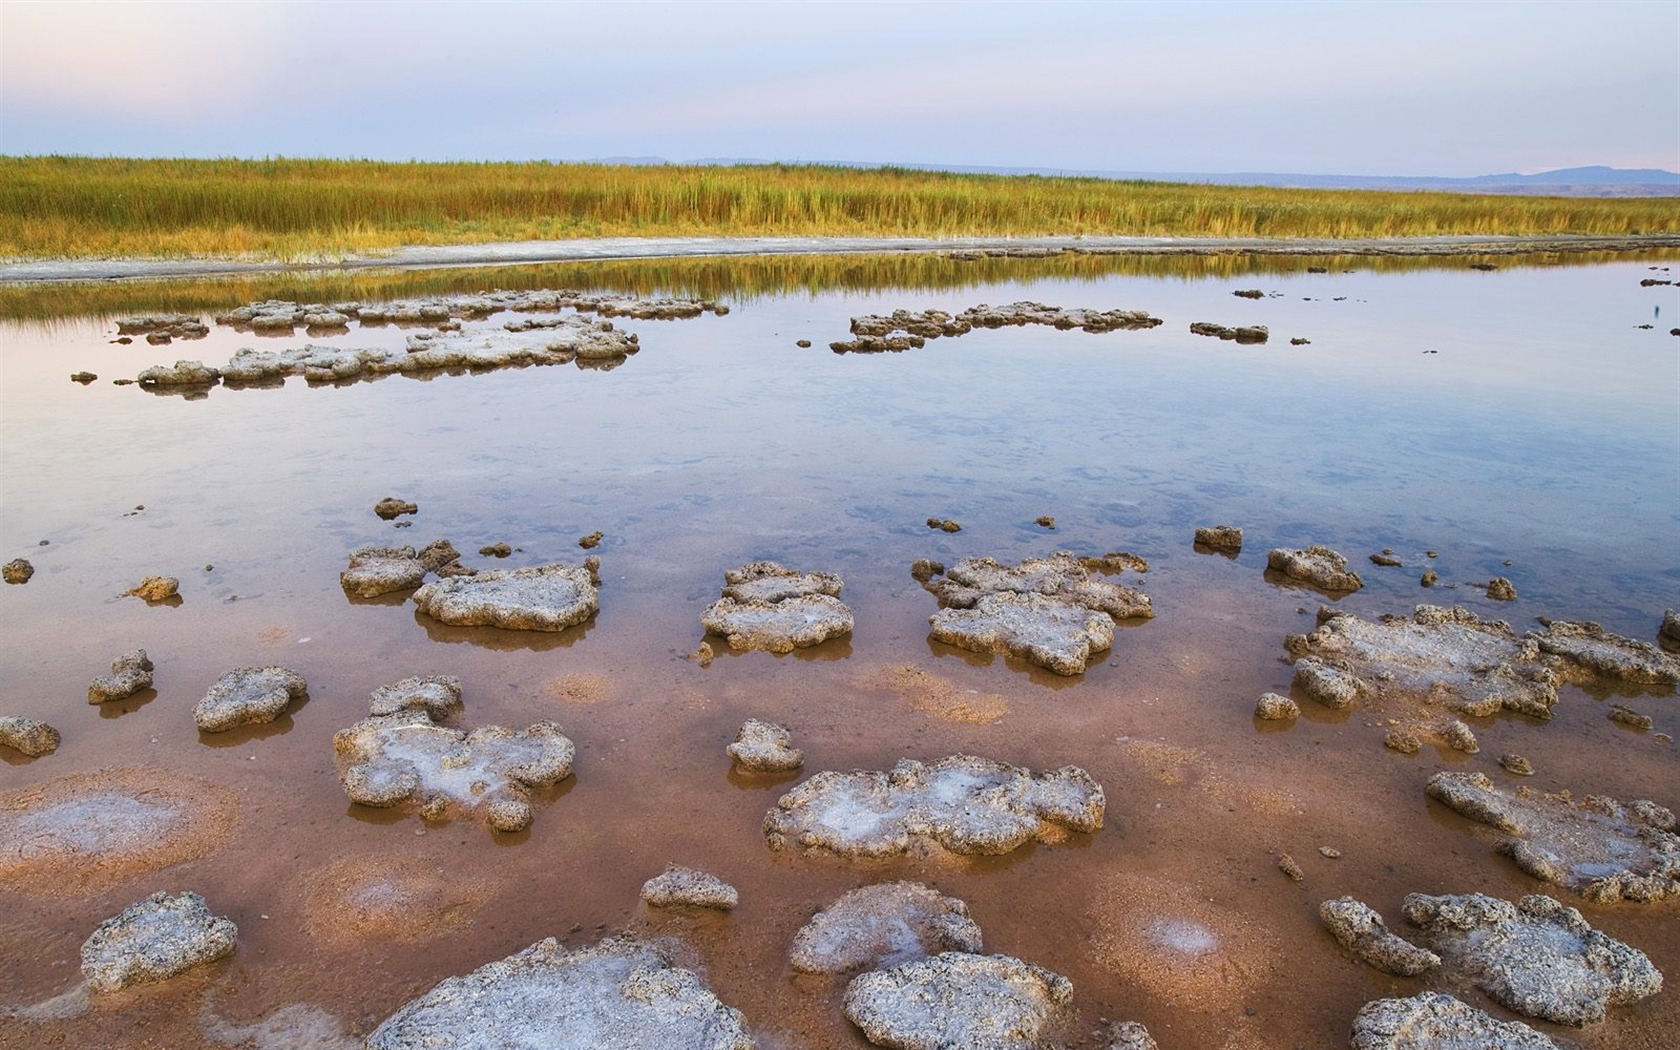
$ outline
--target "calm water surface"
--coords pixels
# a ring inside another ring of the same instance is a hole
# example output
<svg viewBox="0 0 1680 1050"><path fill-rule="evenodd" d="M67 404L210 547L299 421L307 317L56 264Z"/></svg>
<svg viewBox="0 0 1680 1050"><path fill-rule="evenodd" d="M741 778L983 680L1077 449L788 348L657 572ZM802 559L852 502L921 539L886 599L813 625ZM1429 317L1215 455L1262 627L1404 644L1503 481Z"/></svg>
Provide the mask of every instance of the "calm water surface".
<svg viewBox="0 0 1680 1050"><path fill-rule="evenodd" d="M96 923L155 890L196 890L241 927L238 954L189 978L96 1004L83 1018L43 1023L0 1020L0 1046L309 1045L283 1022L260 1044L244 1025L302 1003L363 1034L416 993L551 935L581 946L626 926L683 938L692 964L769 1048L866 1046L839 1011L843 982L792 976L787 947L813 911L867 881L916 877L969 902L987 945L1071 977L1078 1014L1061 1038L1083 1047L1101 1018L1143 1020L1165 1048L1339 1046L1364 1001L1450 985L1383 976L1350 960L1317 923L1320 901L1353 893L1397 925L1406 892L1542 893L1469 824L1424 799L1423 781L1438 768L1476 769L1510 785L1496 758L1514 750L1534 760L1532 786L1680 804L1679 713L1672 690L1605 695L1568 687L1550 724L1513 717L1473 720L1481 754L1387 752L1373 715L1306 706L1292 728L1256 724L1255 697L1290 685L1282 644L1326 598L1262 579L1267 548L1326 543L1357 561L1368 586L1337 604L1367 616L1453 602L1525 629L1540 615L1587 620L1647 641L1680 590L1680 295L1638 283L1660 262L1582 266L1180 276L1025 277L965 288L753 292L720 318L614 322L639 334L643 351L612 372L558 367L321 387L227 390L194 401L109 383L155 363L303 344L215 327L205 340L116 346L109 316L0 325L0 559L30 558L34 580L0 589L0 708L57 724L65 740L55 755L0 764L0 794L111 766L145 766L226 786L240 801L232 838L208 857L79 892L42 895L0 885L0 1004L37 1003L76 984L79 946ZM970 752L1036 768L1082 765L1107 789L1108 825L1098 834L996 858L857 862L770 854L758 825L792 783L735 777L722 749L751 715L787 725L813 773ZM464 726L558 720L579 747L575 778L540 799L532 829L517 836L348 805L334 775L332 734L365 715L373 688L418 673L455 673L465 684ZM1142 554L1157 619L1119 630L1111 654L1074 680L927 641L932 600L908 575L913 560L988 554L1010 561L1059 549ZM337 580L352 547L450 538L480 568L580 560L576 537L600 529L604 582L599 616L559 636L441 627L401 600L348 601ZM852 638L786 657L723 652L708 669L686 659L726 568L761 558L843 574L858 626ZM976 332L896 355L833 355L851 315L1025 299L1070 307L1145 309L1166 322L1154 330L1096 335L1037 327ZM321 920L323 872L421 868L456 902L449 924L404 938L346 935ZM200 736L190 708L224 670L274 662L306 675L310 699L260 731ZM1607 908L1568 901L1680 981L1680 903ZM649 912L638 887L671 862L712 870L742 890L730 915ZM1579 1033L1538 1025L1593 1049L1665 1046L1680 1026L1672 990ZM954 722L884 685L881 671L909 666L1006 705L996 723ZM156 693L99 709L85 703L86 683L135 646L157 662ZM1236 560L1191 551L1195 526L1240 524L1247 544ZM1245 347L1189 334L1191 321L1269 325L1271 343ZM119 594L152 573L180 577L182 604L156 608ZM378 520L371 506L388 494L419 503L411 528ZM399 344L404 330L357 329L318 340L348 346ZM1655 717L1654 732L1633 732L1604 717L1612 698ZM1516 583L1516 603L1491 603L1473 583L1500 574ZM505 562L473 553L498 540L520 549ZM1277 871L1285 851L1307 871L1299 885ZM1364 557L1386 547L1406 566L1382 570ZM959 534L929 532L927 516L960 520ZM1473 988L1458 993L1509 1018ZM1427 563L1443 586L1418 586Z"/></svg>

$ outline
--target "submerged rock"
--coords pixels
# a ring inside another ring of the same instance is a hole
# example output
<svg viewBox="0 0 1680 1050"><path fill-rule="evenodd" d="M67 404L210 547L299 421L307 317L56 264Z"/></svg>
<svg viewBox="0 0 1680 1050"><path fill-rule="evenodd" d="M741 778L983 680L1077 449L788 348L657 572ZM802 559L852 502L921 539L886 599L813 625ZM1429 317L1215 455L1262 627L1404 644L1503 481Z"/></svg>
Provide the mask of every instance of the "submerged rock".
<svg viewBox="0 0 1680 1050"><path fill-rule="evenodd" d="M190 388L201 388L213 386L221 379L222 373L219 369L205 366L201 361L182 359L171 366L159 365L144 369L136 377L136 384L146 388L160 387L167 388L181 387Z"/></svg>
<svg viewBox="0 0 1680 1050"><path fill-rule="evenodd" d="M736 889L716 876L694 869L672 865L663 873L645 882L641 890L641 898L652 907L690 906L728 911L738 905L739 897Z"/></svg>
<svg viewBox="0 0 1680 1050"><path fill-rule="evenodd" d="M1299 707L1292 699L1273 693L1264 693L1256 703L1255 716L1264 720L1288 720L1299 717Z"/></svg>
<svg viewBox="0 0 1680 1050"><path fill-rule="evenodd" d="M628 939L610 939L585 949L567 951L550 937L510 957L486 965L466 975L448 978L424 995L403 1006L367 1037L366 1050L478 1050L485 1047L541 1047L551 1050L755 1050L739 1012L722 1004L691 971L674 966L656 947Z"/></svg>
<svg viewBox="0 0 1680 1050"><path fill-rule="evenodd" d="M373 508L377 516L384 520L392 520L399 516L416 514L418 510L417 504L392 497L382 498Z"/></svg>
<svg viewBox="0 0 1680 1050"><path fill-rule="evenodd" d="M947 608L975 608L985 596L995 594L1033 594L1056 598L1073 605L1104 612L1116 620L1153 617L1151 602L1145 593L1107 580L1093 579L1087 562L1068 551L1058 551L1047 557L1025 559L1017 565L1009 565L988 557L966 557L941 573L933 573L922 585Z"/></svg>
<svg viewBox="0 0 1680 1050"><path fill-rule="evenodd" d="M93 992L115 992L132 985L169 979L194 967L234 953L238 927L229 919L212 915L204 899L192 891L173 896L160 891L100 924L81 948L81 970Z"/></svg>
<svg viewBox="0 0 1680 1050"><path fill-rule="evenodd" d="M1434 992L1424 992L1411 998L1378 1000L1367 1003L1355 1016L1350 1043L1351 1050L1561 1050L1550 1038L1521 1022L1503 1022L1450 996Z"/></svg>
<svg viewBox="0 0 1680 1050"><path fill-rule="evenodd" d="M433 720L446 718L462 710L462 686L459 678L452 675L412 676L396 683L382 686L374 690L371 697L370 712L371 716L385 716L408 710L424 711Z"/></svg>
<svg viewBox="0 0 1680 1050"><path fill-rule="evenodd" d="M1489 599L1499 601L1516 601L1517 594L1513 584L1509 579L1502 577L1494 577L1487 583L1486 590Z"/></svg>
<svg viewBox="0 0 1680 1050"><path fill-rule="evenodd" d="M836 353L897 351L922 347L927 339L962 336L977 328L994 328L1039 324L1066 330L1075 328L1092 333L1153 328L1163 322L1143 311L1072 309L1052 307L1032 302L1019 302L1001 307L978 305L954 315L939 309L915 312L899 309L888 315L867 315L851 318L852 340L834 342L829 345Z"/></svg>
<svg viewBox="0 0 1680 1050"><path fill-rule="evenodd" d="M144 578L139 585L126 592L126 595L138 597L150 604L165 602L178 596L179 582L177 578L164 576L149 576Z"/></svg>
<svg viewBox="0 0 1680 1050"><path fill-rule="evenodd" d="M171 314L167 315L146 315L118 319L116 323L118 335L137 335L161 334L184 338L199 338L208 334L209 329L197 315Z"/></svg>
<svg viewBox="0 0 1680 1050"><path fill-rule="evenodd" d="M1680 659L1649 643L1616 635L1591 622L1546 621L1544 630L1527 635L1542 651L1568 661L1565 670L1575 675L1599 676L1637 683L1673 685L1680 682Z"/></svg>
<svg viewBox="0 0 1680 1050"><path fill-rule="evenodd" d="M1602 1020L1609 1005L1628 1005L1660 991L1663 978L1643 953L1592 928L1577 911L1543 895L1526 895L1516 904L1484 895L1434 896L1413 893L1407 896L1403 908L1407 921L1423 929L1451 967L1462 972L1498 1002L1519 1013L1557 1023L1578 1026Z"/></svg>
<svg viewBox="0 0 1680 1050"><path fill-rule="evenodd" d="M1400 976L1415 976L1439 965L1442 959L1434 953L1414 945L1390 931L1378 913L1367 905L1350 896L1324 902L1320 907L1320 919L1337 940L1361 961L1381 971Z"/></svg>
<svg viewBox="0 0 1680 1050"><path fill-rule="evenodd" d="M1680 644L1680 610L1669 609L1665 611L1658 630L1659 639L1669 643Z"/></svg>
<svg viewBox="0 0 1680 1050"><path fill-rule="evenodd" d="M1347 571L1347 557L1327 547L1315 545L1304 550L1274 549L1268 552L1267 561L1269 570L1278 572L1289 578L1305 582L1330 593L1349 593L1359 590L1364 583L1356 572Z"/></svg>
<svg viewBox="0 0 1680 1050"><path fill-rule="evenodd" d="M1243 544L1243 530L1239 527L1221 525L1217 526L1196 528L1194 536L1194 544L1215 550L1228 551L1240 551Z"/></svg>
<svg viewBox="0 0 1680 1050"><path fill-rule="evenodd" d="M414 547L363 546L350 552L348 568L340 575L341 586L348 592L360 598L371 598L397 591L419 587L424 581L428 569L419 561Z"/></svg>
<svg viewBox="0 0 1680 1050"><path fill-rule="evenodd" d="M426 819L444 819L453 810L482 811L489 825L499 831L518 831L528 826L532 818L530 791L560 782L570 775L576 747L553 722L539 722L520 732L493 725L469 731L437 726L423 710L407 710L387 716L371 717L335 734L334 745L340 764L340 782L351 802L381 808L414 801Z"/></svg>
<svg viewBox="0 0 1680 1050"><path fill-rule="evenodd" d="M459 626L491 626L513 630L560 631L589 619L598 609L598 592L587 569L561 563L531 568L489 571L438 580L421 587L412 597L422 612L444 623Z"/></svg>
<svg viewBox="0 0 1680 1050"><path fill-rule="evenodd" d="M61 739L58 730L45 722L23 716L0 716L0 746L10 747L30 757L37 757L53 752L59 746Z"/></svg>
<svg viewBox="0 0 1680 1050"><path fill-rule="evenodd" d="M1190 331L1194 334L1213 337L1242 344L1265 344L1269 338L1269 328L1263 325L1228 327L1209 322L1193 322L1190 326Z"/></svg>
<svg viewBox="0 0 1680 1050"><path fill-rule="evenodd" d="M978 757L957 754L929 765L907 759L888 772L822 772L790 790L764 818L764 832L770 849L826 850L845 856L879 856L910 852L919 842L931 842L959 854L1000 854L1010 852L1035 838L1067 831L1093 833L1102 827L1105 804L1103 789L1082 769L1071 766L1034 776L1028 769Z"/></svg>
<svg viewBox="0 0 1680 1050"><path fill-rule="evenodd" d="M144 690L152 687L154 666L144 649L137 649L112 662L110 674L97 677L90 683L88 690L88 703L95 704L126 699Z"/></svg>
<svg viewBox="0 0 1680 1050"><path fill-rule="evenodd" d="M949 951L980 953L983 933L969 916L966 903L920 883L906 881L866 886L846 893L816 915L794 936L790 965L798 972L833 974L864 968L874 969Z"/></svg>
<svg viewBox="0 0 1680 1050"><path fill-rule="evenodd" d="M1676 817L1670 810L1646 800L1624 803L1598 795L1576 800L1567 794L1537 794L1525 788L1512 792L1499 788L1483 774L1442 772L1431 777L1426 788L1428 795L1467 817L1508 834L1498 848L1532 876L1568 888L1597 903L1620 900L1653 901L1680 894L1680 835L1676 835Z"/></svg>
<svg viewBox="0 0 1680 1050"><path fill-rule="evenodd" d="M25 559L17 558L5 563L0 569L0 577L6 584L22 584L27 583L34 573L34 568L30 562Z"/></svg>
<svg viewBox="0 0 1680 1050"><path fill-rule="evenodd" d="M727 753L736 765L749 772L781 772L799 768L803 762L803 751L792 747L791 735L783 726L755 719L748 719L741 727L734 742L727 747Z"/></svg>
<svg viewBox="0 0 1680 1050"><path fill-rule="evenodd" d="M1065 977L1007 956L950 952L859 975L849 983L844 1000L845 1015L876 1045L903 1050L1035 1050L1044 1029L1071 1003L1073 987Z"/></svg>
<svg viewBox="0 0 1680 1050"><path fill-rule="evenodd" d="M222 732L239 726L272 722L284 712L291 702L304 696L307 690L306 680L300 674L277 665L260 668L238 668L223 675L194 707L194 718L200 730L206 732Z"/></svg>
<svg viewBox="0 0 1680 1050"><path fill-rule="evenodd" d="M723 596L704 612L700 620L705 631L726 637L732 649L786 653L851 633L855 622L850 608L838 598L843 585L840 576L830 573L803 573L772 562L755 562L726 572Z"/></svg>

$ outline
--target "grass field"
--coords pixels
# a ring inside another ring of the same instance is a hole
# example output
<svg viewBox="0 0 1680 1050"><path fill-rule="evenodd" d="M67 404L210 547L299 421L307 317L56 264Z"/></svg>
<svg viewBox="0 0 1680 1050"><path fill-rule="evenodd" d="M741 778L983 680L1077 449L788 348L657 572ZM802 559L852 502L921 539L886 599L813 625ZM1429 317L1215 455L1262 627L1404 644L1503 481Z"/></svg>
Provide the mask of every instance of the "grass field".
<svg viewBox="0 0 1680 1050"><path fill-rule="evenodd" d="M1086 179L801 166L651 167L532 163L396 163L347 160L141 160L52 156L0 158L0 258L255 256L301 259L416 245L608 236L757 235L1093 235L1333 238L1448 235L1629 235L1680 232L1680 210L1668 199L1594 199L1246 188Z"/></svg>

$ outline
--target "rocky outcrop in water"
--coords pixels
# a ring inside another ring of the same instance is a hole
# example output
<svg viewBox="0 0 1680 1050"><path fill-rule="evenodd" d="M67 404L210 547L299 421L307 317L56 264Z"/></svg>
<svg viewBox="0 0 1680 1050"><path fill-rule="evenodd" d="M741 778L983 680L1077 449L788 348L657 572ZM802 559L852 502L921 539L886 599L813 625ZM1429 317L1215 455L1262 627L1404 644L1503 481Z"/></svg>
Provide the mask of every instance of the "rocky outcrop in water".
<svg viewBox="0 0 1680 1050"><path fill-rule="evenodd" d="M1513 792L1497 787L1483 774L1440 772L1428 779L1427 795L1467 817L1507 834L1498 849L1535 878L1571 889L1593 902L1652 901L1680 894L1680 842L1674 812L1647 800L1624 803L1598 795L1577 800L1565 793L1541 794L1522 788Z"/></svg>
<svg viewBox="0 0 1680 1050"><path fill-rule="evenodd" d="M1672 685L1680 683L1680 659L1649 643L1623 637L1606 631L1597 623L1546 620L1544 630L1528 634L1542 652L1562 658L1565 672L1576 678L1607 678L1642 684Z"/></svg>
<svg viewBox="0 0 1680 1050"><path fill-rule="evenodd" d="M495 291L434 296L377 303L342 302L329 304L271 300L251 303L215 316L216 323L259 331L289 331L297 327L341 327L354 318L366 326L390 323L434 325L452 320L478 320L502 311L557 312L566 309L603 316L642 319L670 319L695 317L707 312L719 315L728 314L728 307L713 300L663 297L652 299L610 294L592 294L569 290L533 290L529 291Z"/></svg>
<svg viewBox="0 0 1680 1050"><path fill-rule="evenodd" d="M416 514L418 510L417 504L392 497L386 497L377 502L373 510L377 516L384 520L392 520L399 516Z"/></svg>
<svg viewBox="0 0 1680 1050"><path fill-rule="evenodd" d="M132 985L166 980L197 966L234 953L238 927L229 919L212 915L204 899L196 893L169 894L160 891L100 924L81 947L81 971L94 992L116 992Z"/></svg>
<svg viewBox="0 0 1680 1050"><path fill-rule="evenodd" d="M550 937L514 955L444 981L388 1018L366 1039L366 1050L467 1050L487 1046L485 1028L494 1025L495 1046L539 1046L552 1050L753 1050L757 1045L745 1028L740 1012L721 1004L693 972L673 965L656 946L627 939L608 939L588 948L568 952Z"/></svg>
<svg viewBox="0 0 1680 1050"><path fill-rule="evenodd" d="M1032 324L1045 325L1063 330L1078 329L1095 334L1125 329L1146 329L1160 325L1162 321L1142 311L1073 309L1054 307L1032 302L1019 302L1001 307L979 305L955 314L937 310L919 311L896 310L891 315L866 315L852 318L851 324L852 340L832 342L829 347L837 353L897 351L922 347L927 339L964 335L976 328L997 328Z"/></svg>
<svg viewBox="0 0 1680 1050"><path fill-rule="evenodd" d="M1354 1020L1350 1045L1353 1050L1526 1050L1561 1050L1550 1038L1521 1022L1503 1022L1450 996L1430 991L1409 998L1376 1000L1363 1006Z"/></svg>
<svg viewBox="0 0 1680 1050"><path fill-rule="evenodd" d="M1228 327L1209 322L1194 322L1189 326L1192 334L1213 337L1242 344L1265 344L1269 339L1269 328L1263 325Z"/></svg>
<svg viewBox="0 0 1680 1050"><path fill-rule="evenodd" d="M1436 896L1413 893L1406 898L1402 909L1408 921L1421 928L1452 969L1458 970L1497 1001L1516 1012L1561 1024L1580 1026L1602 1020L1608 1006L1630 1004L1660 991L1663 978L1643 953L1592 928L1577 911L1543 895L1526 895L1516 904L1481 894Z"/></svg>
<svg viewBox="0 0 1680 1050"><path fill-rule="evenodd" d="M128 596L138 597L150 604L157 604L167 602L178 597L179 583L178 578L165 576L147 576L135 587L124 593Z"/></svg>
<svg viewBox="0 0 1680 1050"><path fill-rule="evenodd" d="M792 737L784 727L757 719L748 719L740 728L735 741L725 749L737 768L750 772L784 772L800 768L803 762L803 751L792 747Z"/></svg>
<svg viewBox="0 0 1680 1050"><path fill-rule="evenodd" d="M116 320L116 327L118 335L164 335L174 338L200 338L208 334L209 329L198 316L181 314L135 316Z"/></svg>
<svg viewBox="0 0 1680 1050"><path fill-rule="evenodd" d="M88 703L93 704L123 700L153 686L153 676L154 666L144 649L137 649L113 661L110 674L97 677L90 683L88 690Z"/></svg>
<svg viewBox="0 0 1680 1050"><path fill-rule="evenodd" d="M9 747L31 757L38 757L55 751L61 742L61 736L57 729L45 722L23 716L0 716L0 746Z"/></svg>
<svg viewBox="0 0 1680 1050"><path fill-rule="evenodd" d="M33 565L25 559L18 558L7 562L0 569L0 577L6 584L25 584L31 579L35 571Z"/></svg>
<svg viewBox="0 0 1680 1050"><path fill-rule="evenodd" d="M1303 550L1293 550L1282 548L1270 550L1267 557L1268 570L1279 573L1288 578L1306 583L1332 594L1353 593L1364 585L1358 573L1347 571L1347 557L1327 547L1315 545Z"/></svg>
<svg viewBox="0 0 1680 1050"><path fill-rule="evenodd" d="M136 377L135 382L143 388L209 388L219 382L222 374L219 369L208 367L201 361L182 359L171 365L155 365L142 370Z"/></svg>
<svg viewBox="0 0 1680 1050"><path fill-rule="evenodd" d="M713 874L672 864L666 871L644 883L641 890L641 898L652 907L688 906L727 911L732 909L739 903L739 895L735 888Z"/></svg>
<svg viewBox="0 0 1680 1050"><path fill-rule="evenodd" d="M459 678L452 675L412 676L396 683L378 687L372 693L369 714L376 717L390 715L409 710L424 711L432 720L442 720L460 712L462 708L462 686Z"/></svg>
<svg viewBox="0 0 1680 1050"><path fill-rule="evenodd" d="M852 611L838 596L843 588L840 576L830 573L805 573L770 562L755 562L726 572L723 596L703 613L700 623L707 632L724 636L732 649L785 653L849 634L854 626Z"/></svg>
<svg viewBox="0 0 1680 1050"><path fill-rule="evenodd" d="M418 559L416 550L412 547L362 546L350 552L348 568L340 575L341 585L347 593L362 598L372 598L396 591L417 588L423 583L427 570Z"/></svg>
<svg viewBox="0 0 1680 1050"><path fill-rule="evenodd" d="M1361 961L1384 972L1400 976L1415 976L1439 965L1442 959L1434 953L1414 945L1390 931L1379 914L1367 905L1350 896L1324 902L1320 907L1320 919L1337 940Z"/></svg>
<svg viewBox="0 0 1680 1050"><path fill-rule="evenodd" d="M816 915L794 936L790 965L798 972L832 974L892 965L948 951L979 953L982 947L982 930L969 916L966 903L920 883L900 882L866 886L846 893Z"/></svg>
<svg viewBox="0 0 1680 1050"><path fill-rule="evenodd" d="M1243 544L1243 530L1239 527L1220 525L1216 526L1196 528L1194 535L1194 545L1218 551L1240 552Z"/></svg>
<svg viewBox="0 0 1680 1050"><path fill-rule="evenodd" d="M1065 977L1007 956L950 952L859 975L849 983L844 1000L845 1014L873 1044L898 1050L1036 1050L1042 1033L1071 1002L1073 987Z"/></svg>
<svg viewBox="0 0 1680 1050"><path fill-rule="evenodd" d="M510 832L524 829L532 821L531 791L557 783L570 775L576 748L554 722L539 722L520 732L494 725L469 731L436 725L424 710L404 710L388 716L371 717L337 733L334 738L341 784L351 802L381 809L413 802L423 818L441 821L457 811L481 813L493 829Z"/></svg>
<svg viewBox="0 0 1680 1050"><path fill-rule="evenodd" d="M1030 841L1068 831L1093 833L1102 827L1105 804L1103 789L1082 769L1071 766L1034 776L1028 769L974 756L957 755L929 764L907 759L888 772L822 772L790 790L764 818L764 832L770 849L823 850L851 857L902 854L931 843L958 854L1003 854Z"/></svg>
<svg viewBox="0 0 1680 1050"><path fill-rule="evenodd" d="M558 563L534 568L484 571L473 575L441 579L421 587L413 596L414 603L428 616L453 626L491 626L512 630L560 631L589 619L598 609L598 591L587 568Z"/></svg>
<svg viewBox="0 0 1680 1050"><path fill-rule="evenodd" d="M282 667L270 666L261 668L239 668L224 674L194 707L194 718L200 730L206 732L222 732L244 725L265 724L279 718L290 704L306 695L307 685L302 675Z"/></svg>

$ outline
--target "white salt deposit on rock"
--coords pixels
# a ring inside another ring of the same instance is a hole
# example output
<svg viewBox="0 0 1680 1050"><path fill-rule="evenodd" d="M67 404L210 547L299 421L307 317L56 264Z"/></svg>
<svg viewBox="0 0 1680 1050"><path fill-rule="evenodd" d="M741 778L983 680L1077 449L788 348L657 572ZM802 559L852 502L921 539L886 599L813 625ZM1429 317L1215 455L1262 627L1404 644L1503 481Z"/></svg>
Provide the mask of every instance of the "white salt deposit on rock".
<svg viewBox="0 0 1680 1050"><path fill-rule="evenodd" d="M191 891L173 896L160 891L100 924L81 948L82 972L94 992L115 992L134 984L166 980L196 966L233 954L238 928L227 918L212 916L204 899Z"/></svg>

